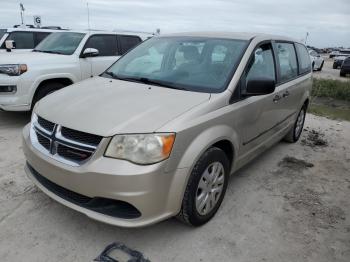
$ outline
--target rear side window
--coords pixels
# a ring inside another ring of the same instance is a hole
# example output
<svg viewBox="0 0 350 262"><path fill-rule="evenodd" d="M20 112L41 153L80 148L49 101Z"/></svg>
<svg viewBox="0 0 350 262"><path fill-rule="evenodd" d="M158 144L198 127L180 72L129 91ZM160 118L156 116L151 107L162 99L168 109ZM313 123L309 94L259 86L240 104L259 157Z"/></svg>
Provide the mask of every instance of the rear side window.
<svg viewBox="0 0 350 262"><path fill-rule="evenodd" d="M116 35L94 35L89 38L89 39L86 44L84 49L89 48L93 48L98 50L99 52L99 56L117 56L117 52Z"/></svg>
<svg viewBox="0 0 350 262"><path fill-rule="evenodd" d="M296 55L294 47L295 46L291 43L277 43L277 55L279 62L280 82L285 82L290 80L298 76L298 68Z"/></svg>
<svg viewBox="0 0 350 262"><path fill-rule="evenodd" d="M48 32L39 32L35 33L35 45L37 45L51 33Z"/></svg>
<svg viewBox="0 0 350 262"><path fill-rule="evenodd" d="M310 59L309 54L305 46L301 44L296 43L295 46L297 51L299 64L299 73L302 74L306 73L311 72L311 63Z"/></svg>
<svg viewBox="0 0 350 262"><path fill-rule="evenodd" d="M137 45L141 42L141 39L139 37L135 36L120 35L118 36L120 48L120 54L122 55Z"/></svg>
<svg viewBox="0 0 350 262"><path fill-rule="evenodd" d="M34 38L34 34L31 32L13 32L11 33L10 33L6 40L14 40L16 44L16 49L32 49L35 47ZM3 48L5 48L5 42L2 47Z"/></svg>

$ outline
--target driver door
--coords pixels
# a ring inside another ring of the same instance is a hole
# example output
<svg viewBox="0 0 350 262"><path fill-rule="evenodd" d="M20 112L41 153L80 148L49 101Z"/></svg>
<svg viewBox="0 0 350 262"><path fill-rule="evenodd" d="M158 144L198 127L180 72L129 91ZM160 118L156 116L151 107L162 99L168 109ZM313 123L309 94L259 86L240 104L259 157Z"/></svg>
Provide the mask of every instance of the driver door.
<svg viewBox="0 0 350 262"><path fill-rule="evenodd" d="M275 128L278 124L280 120L280 111L278 105L278 100L280 97L279 91L275 90L273 93L265 95L253 96L247 97L237 103L243 103L240 112L241 115L240 120L242 142L242 153L248 153L265 142L275 131ZM245 92L245 89L249 80L254 79L270 79L276 81L276 66L273 49L271 43L264 43L256 48L253 54L246 70L242 77L241 84L241 94Z"/></svg>
<svg viewBox="0 0 350 262"><path fill-rule="evenodd" d="M119 58L118 54L117 43L117 35L105 34L106 35L100 34L96 35L92 35L87 41L84 47L80 56L81 78L85 79L92 76L96 76L102 73L110 66ZM93 48L98 50L99 54L93 57L84 57L83 54L84 50L88 48Z"/></svg>

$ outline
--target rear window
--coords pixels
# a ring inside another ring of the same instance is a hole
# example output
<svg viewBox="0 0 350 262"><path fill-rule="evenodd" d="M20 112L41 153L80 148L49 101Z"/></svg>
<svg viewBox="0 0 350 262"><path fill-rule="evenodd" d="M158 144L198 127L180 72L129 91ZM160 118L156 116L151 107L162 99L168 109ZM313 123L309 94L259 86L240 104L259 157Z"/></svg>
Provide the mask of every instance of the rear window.
<svg viewBox="0 0 350 262"><path fill-rule="evenodd" d="M280 76L280 82L285 82L290 80L298 76L298 68L296 55L294 47L295 46L291 43L277 43L277 54L279 62Z"/></svg>
<svg viewBox="0 0 350 262"><path fill-rule="evenodd" d="M118 38L119 39L120 51L121 55L123 55L124 54L137 45L141 42L141 39L139 37L135 36L119 35Z"/></svg>
<svg viewBox="0 0 350 262"><path fill-rule="evenodd" d="M16 44L16 49L32 49L35 47L34 38L34 34L31 32L13 32L11 33L10 33L6 40L14 40ZM5 43L3 43L2 48L5 48Z"/></svg>
<svg viewBox="0 0 350 262"><path fill-rule="evenodd" d="M295 45L297 51L299 64L299 73L302 74L306 73L311 72L311 63L309 55L307 50L305 46L301 44L297 43Z"/></svg>

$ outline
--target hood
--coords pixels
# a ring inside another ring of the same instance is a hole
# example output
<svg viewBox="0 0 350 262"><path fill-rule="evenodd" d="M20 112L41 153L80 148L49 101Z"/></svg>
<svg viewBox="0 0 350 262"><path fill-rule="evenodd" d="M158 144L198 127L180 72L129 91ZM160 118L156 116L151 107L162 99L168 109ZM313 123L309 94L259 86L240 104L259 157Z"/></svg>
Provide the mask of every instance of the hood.
<svg viewBox="0 0 350 262"><path fill-rule="evenodd" d="M50 121L69 128L106 137L124 133L150 133L155 131L173 119L194 107L210 99L210 94L178 90L126 81L114 80L101 77L95 77L65 88L50 95L40 101L35 108L35 112L40 116Z"/></svg>
<svg viewBox="0 0 350 262"><path fill-rule="evenodd" d="M67 55L53 54L39 52L25 51L17 51L13 52L0 52L0 64L22 64L33 65L48 64L49 61L51 65L54 60L56 64L60 62L65 62L71 56Z"/></svg>

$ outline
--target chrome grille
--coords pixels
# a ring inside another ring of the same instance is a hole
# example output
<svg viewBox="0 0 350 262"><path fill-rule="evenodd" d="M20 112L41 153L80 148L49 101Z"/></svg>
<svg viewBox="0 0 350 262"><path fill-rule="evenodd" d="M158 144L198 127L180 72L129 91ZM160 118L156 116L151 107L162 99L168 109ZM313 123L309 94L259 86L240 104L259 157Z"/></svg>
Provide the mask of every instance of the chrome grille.
<svg viewBox="0 0 350 262"><path fill-rule="evenodd" d="M33 114L30 133L32 145L43 153L59 161L70 165L77 166L81 165L90 159L96 150L103 137L67 128L44 119Z"/></svg>

